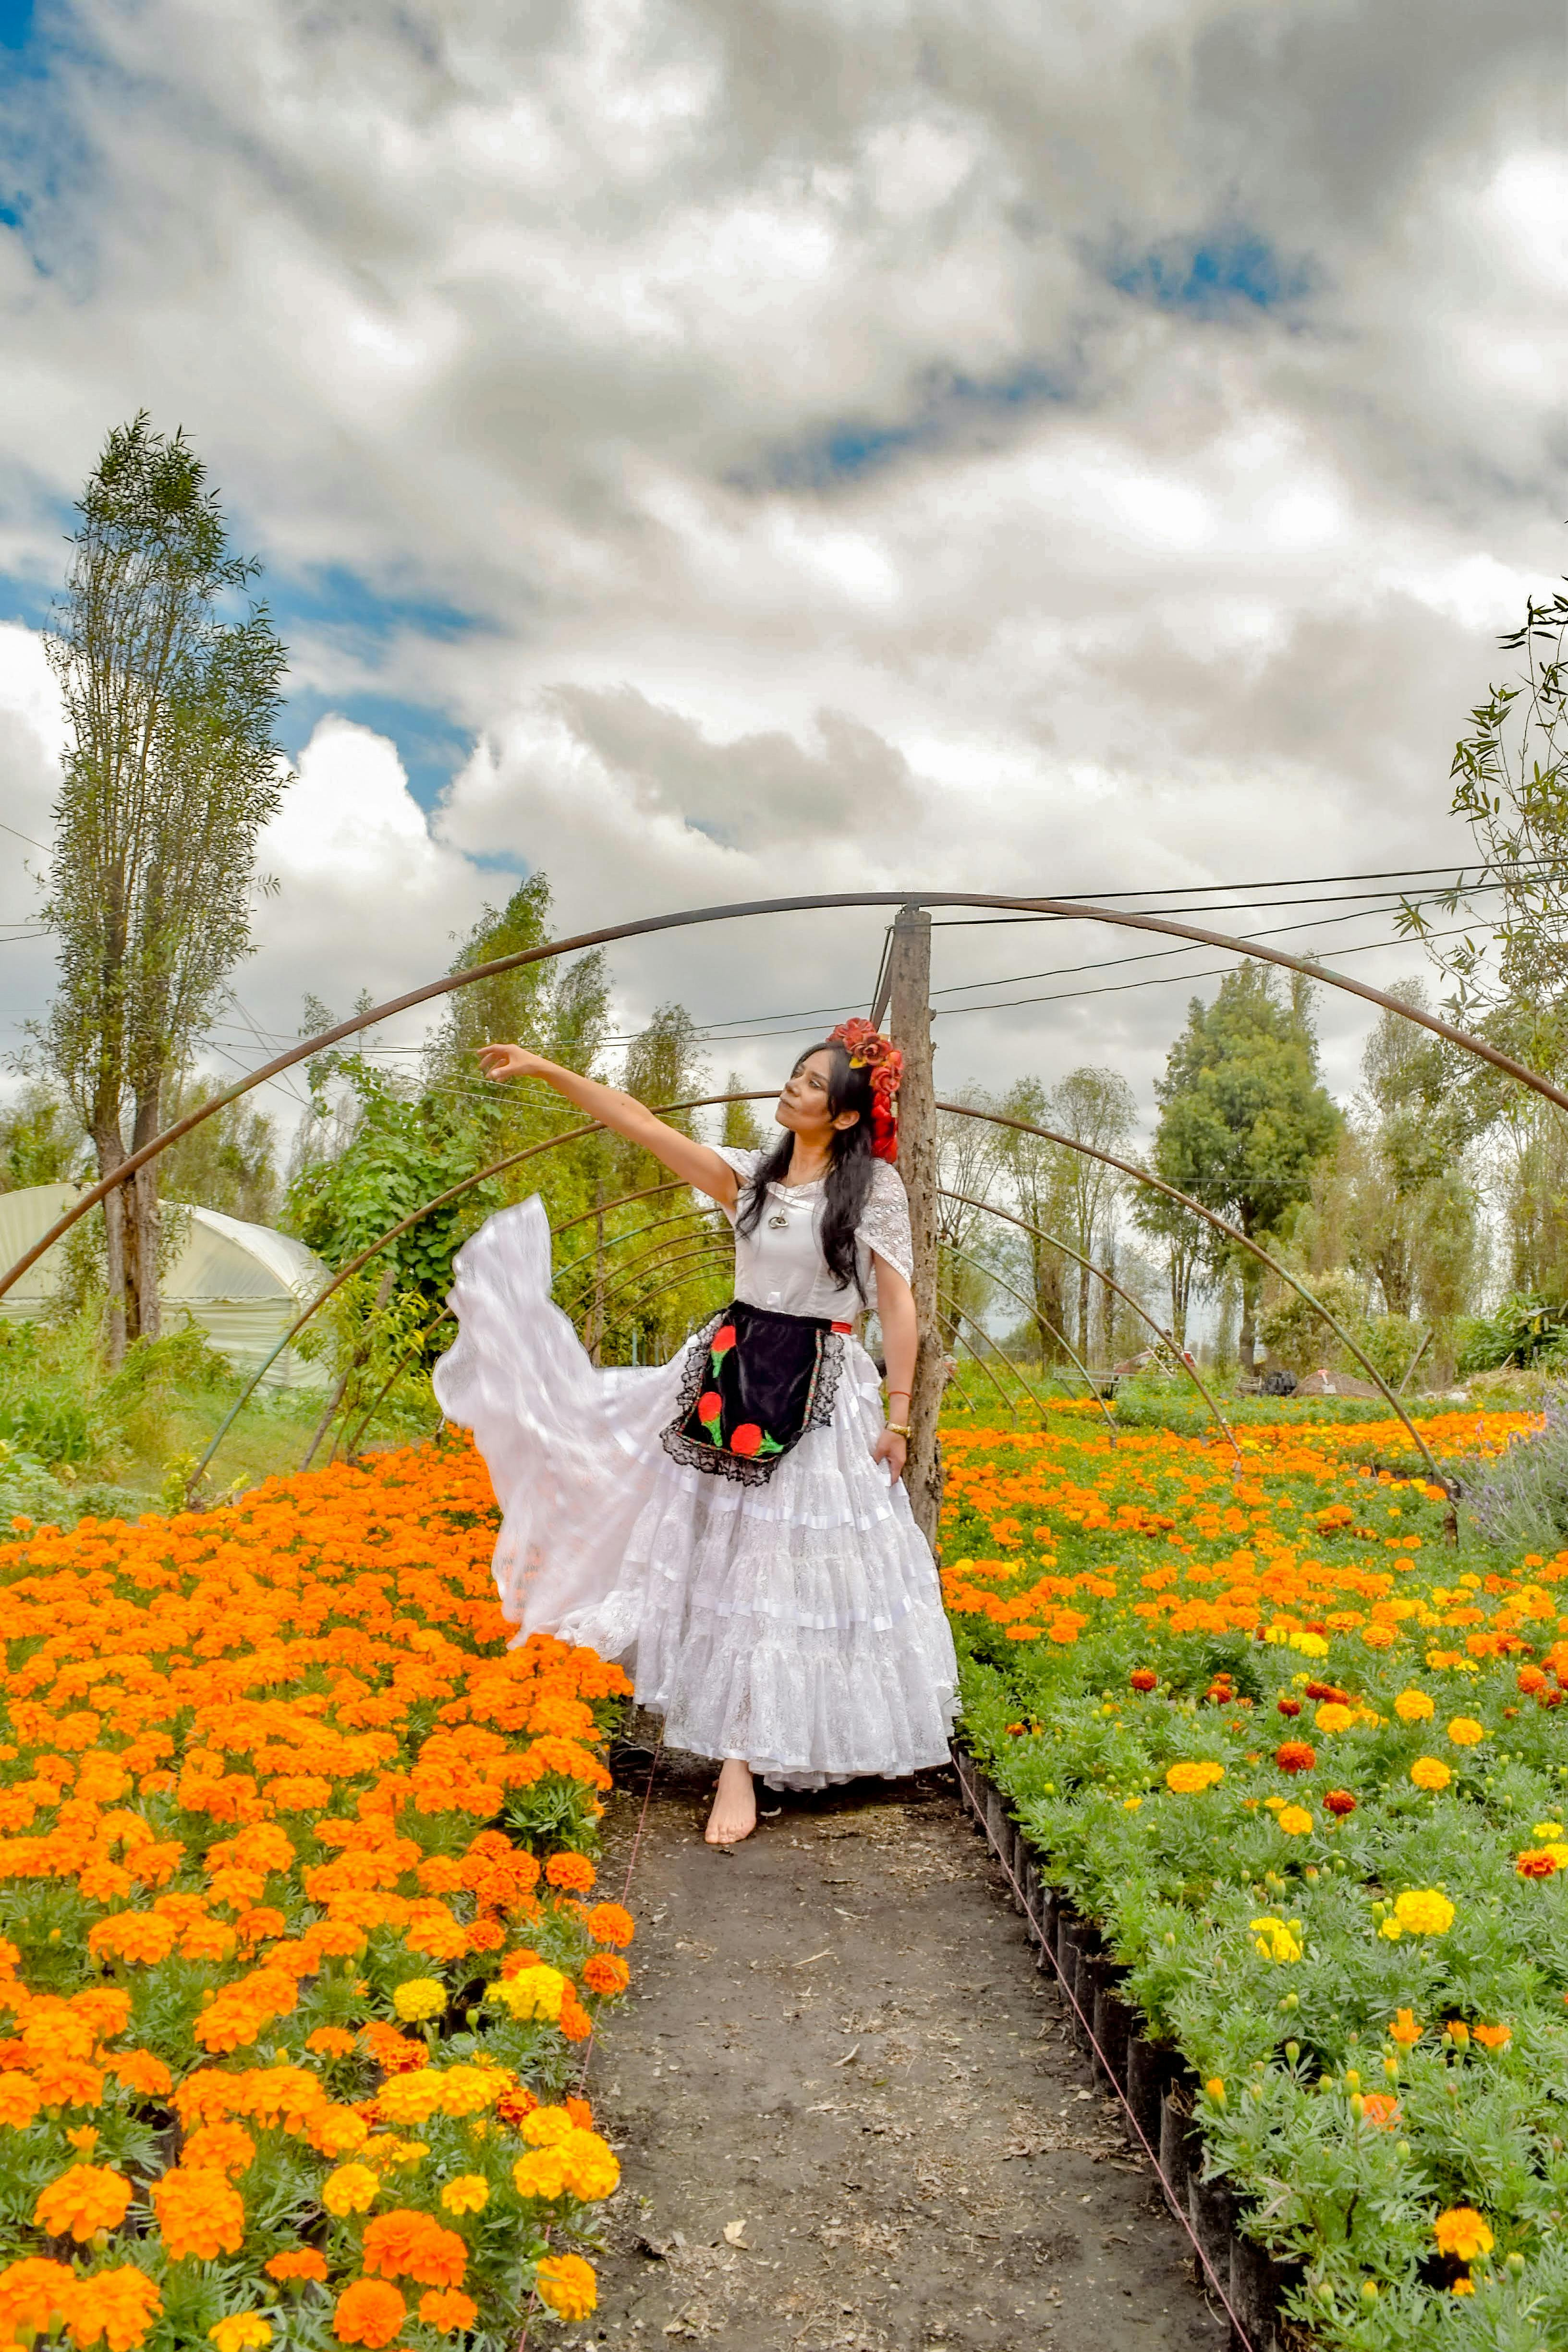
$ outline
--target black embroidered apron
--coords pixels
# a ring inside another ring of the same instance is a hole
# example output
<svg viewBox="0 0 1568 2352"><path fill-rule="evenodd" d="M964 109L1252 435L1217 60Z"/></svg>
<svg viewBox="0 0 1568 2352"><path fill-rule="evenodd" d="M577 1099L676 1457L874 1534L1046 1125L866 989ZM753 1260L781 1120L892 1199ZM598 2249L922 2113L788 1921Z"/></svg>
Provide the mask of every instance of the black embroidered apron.
<svg viewBox="0 0 1568 2352"><path fill-rule="evenodd" d="M715 1318L692 1347L674 1419L662 1433L662 1444L673 1458L698 1469L749 1484L763 1484L809 1428L826 1425L831 1418L842 1361L843 1339L852 1327L823 1318L787 1315L734 1301Z"/></svg>

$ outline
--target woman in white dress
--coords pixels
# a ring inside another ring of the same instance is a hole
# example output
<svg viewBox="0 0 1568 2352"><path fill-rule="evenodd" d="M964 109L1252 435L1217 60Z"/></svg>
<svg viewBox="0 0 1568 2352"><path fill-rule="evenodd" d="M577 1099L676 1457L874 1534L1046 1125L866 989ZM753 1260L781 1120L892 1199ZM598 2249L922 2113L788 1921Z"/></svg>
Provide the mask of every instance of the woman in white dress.
<svg viewBox="0 0 1568 2352"><path fill-rule="evenodd" d="M901 1775L946 1761L957 1672L933 1560L901 1485L917 1339L908 1201L894 1166L899 1054L868 1023L852 1021L798 1061L775 1108L781 1137L764 1152L707 1146L679 1133L632 1097L510 1044L480 1050L489 1078L536 1077L716 1202L736 1230L735 1299L661 1368L597 1370L551 1299L551 1234L538 1197L492 1216L458 1255L452 1297L460 1333L435 1373L447 1418L474 1430L504 1514L494 1562L504 1609L521 1633L546 1632L624 1664L641 1704L663 1714L668 1744L721 1762L707 1839L729 1844L755 1828L754 1775L774 1787L810 1789L861 1774ZM892 1412L884 1418L876 1368L853 1332L866 1309L879 1315Z"/></svg>

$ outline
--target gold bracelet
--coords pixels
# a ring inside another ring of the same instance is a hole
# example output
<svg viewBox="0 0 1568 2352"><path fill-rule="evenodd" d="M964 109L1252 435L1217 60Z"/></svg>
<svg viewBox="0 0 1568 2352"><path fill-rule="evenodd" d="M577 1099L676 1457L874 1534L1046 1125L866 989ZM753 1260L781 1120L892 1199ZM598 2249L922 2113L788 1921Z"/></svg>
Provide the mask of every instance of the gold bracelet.
<svg viewBox="0 0 1568 2352"><path fill-rule="evenodd" d="M908 1439L910 1433L909 1425L894 1423L889 1421L886 1425L889 1433Z"/></svg>

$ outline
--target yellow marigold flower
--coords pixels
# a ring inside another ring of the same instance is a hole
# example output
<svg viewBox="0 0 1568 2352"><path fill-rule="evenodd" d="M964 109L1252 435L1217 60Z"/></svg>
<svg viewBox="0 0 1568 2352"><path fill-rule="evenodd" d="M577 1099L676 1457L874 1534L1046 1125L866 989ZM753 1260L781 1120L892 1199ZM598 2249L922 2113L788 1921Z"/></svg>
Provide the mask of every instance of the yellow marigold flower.
<svg viewBox="0 0 1568 2352"><path fill-rule="evenodd" d="M1538 1840L1562 1839L1564 1835L1564 1824L1554 1820L1534 1823L1532 1833Z"/></svg>
<svg viewBox="0 0 1568 2352"><path fill-rule="evenodd" d="M444 2077L435 2069L424 2068L390 2077L376 2095L378 2110L387 2122L401 2126L424 2124L442 2108Z"/></svg>
<svg viewBox="0 0 1568 2352"><path fill-rule="evenodd" d="M443 2071L438 2077L441 2085L440 2112L447 2116L461 2119L479 2113L498 2100L505 2087L507 2078L496 2068L458 2063Z"/></svg>
<svg viewBox="0 0 1568 2352"><path fill-rule="evenodd" d="M441 2014L447 2007L447 1997L445 1987L434 1978L416 1978L401 1982L393 1991L392 2001L395 2014L404 2021L421 2021Z"/></svg>
<svg viewBox="0 0 1568 2352"><path fill-rule="evenodd" d="M579 2255L567 2253L545 2258L538 2264L534 2284L540 2299L564 2320L576 2321L591 2315L596 2306L596 2278L592 2266Z"/></svg>
<svg viewBox="0 0 1568 2352"><path fill-rule="evenodd" d="M1395 1712L1402 1721L1409 1725L1428 1719L1435 1714L1435 1703L1427 1694L1415 1687L1409 1687L1398 1695L1394 1703Z"/></svg>
<svg viewBox="0 0 1568 2352"><path fill-rule="evenodd" d="M1341 1732L1352 1727L1356 1719L1355 1711L1348 1706L1331 1701L1320 1705L1315 1713L1314 1721L1317 1728L1321 1732L1330 1734Z"/></svg>
<svg viewBox="0 0 1568 2352"><path fill-rule="evenodd" d="M207 2330L208 2339L217 2347L217 2352L249 2352L249 2347L266 2347L272 2341L272 2326L259 2313L253 2311L228 2315Z"/></svg>
<svg viewBox="0 0 1568 2352"><path fill-rule="evenodd" d="M455 2177L443 2187L440 2192L440 2202L447 2211L459 2215L481 2210L489 2200L489 2186L483 2175L466 2174Z"/></svg>
<svg viewBox="0 0 1568 2352"><path fill-rule="evenodd" d="M1452 1781L1452 1771L1441 1759L1423 1755L1411 1768L1409 1776L1414 1785L1429 1791L1439 1791L1447 1789Z"/></svg>
<svg viewBox="0 0 1568 2352"><path fill-rule="evenodd" d="M380 2185L377 2175L366 2164L351 2163L338 2168L328 2175L321 2187L321 2199L329 2212L341 2219L353 2213L368 2210L377 2196Z"/></svg>
<svg viewBox="0 0 1568 2352"><path fill-rule="evenodd" d="M1447 1727L1447 1738L1456 1744L1466 1747L1476 1745L1487 1738L1485 1727L1477 1718L1462 1716L1452 1718Z"/></svg>
<svg viewBox="0 0 1568 2352"><path fill-rule="evenodd" d="M588 2129L575 2128L549 2152L560 2158L564 2186L572 2195L585 2202L602 2200L613 2194L620 2179L618 2159L600 2135Z"/></svg>
<svg viewBox="0 0 1568 2352"><path fill-rule="evenodd" d="M485 1997L503 2006L515 2022L535 2018L558 2022L570 1980L560 1971L542 1962L522 1969L510 1977L497 1979L489 1987Z"/></svg>
<svg viewBox="0 0 1568 2352"><path fill-rule="evenodd" d="M1224 1767L1211 1760L1177 1762L1169 1768L1166 1776L1167 1786L1173 1793L1199 1793L1224 1778Z"/></svg>
<svg viewBox="0 0 1568 2352"><path fill-rule="evenodd" d="M1398 1895L1394 1907L1394 1917L1402 1930L1411 1934L1437 1935L1447 1932L1455 1916L1455 1906L1438 1890L1412 1890Z"/></svg>
<svg viewBox="0 0 1568 2352"><path fill-rule="evenodd" d="M1468 2263L1491 2252L1495 2242L1493 2233L1484 2218L1472 2208L1461 2207L1447 2210L1436 2218L1432 2231L1440 2252Z"/></svg>
<svg viewBox="0 0 1568 2352"><path fill-rule="evenodd" d="M1288 1923L1271 1915L1254 1919L1250 1924L1257 1949L1260 1957L1283 1964L1300 1960L1302 1948L1295 1932Z"/></svg>
<svg viewBox="0 0 1568 2352"><path fill-rule="evenodd" d="M1285 1833L1292 1836L1309 1834L1313 1829L1313 1818L1310 1811L1299 1805L1287 1805L1280 1809L1276 1817L1279 1828Z"/></svg>
<svg viewBox="0 0 1568 2352"><path fill-rule="evenodd" d="M520 2197L526 2199L556 2200L563 2193L565 2185L563 2164L558 2146L533 2148L515 2162L512 2170L513 2184Z"/></svg>

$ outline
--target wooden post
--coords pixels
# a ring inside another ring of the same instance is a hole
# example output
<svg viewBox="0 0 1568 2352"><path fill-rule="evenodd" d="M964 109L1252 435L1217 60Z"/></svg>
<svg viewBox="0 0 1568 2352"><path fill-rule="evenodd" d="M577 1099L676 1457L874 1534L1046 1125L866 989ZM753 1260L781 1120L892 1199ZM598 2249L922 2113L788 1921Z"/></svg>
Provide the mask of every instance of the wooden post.
<svg viewBox="0 0 1568 2352"><path fill-rule="evenodd" d="M937 1315L937 1129L930 1009L931 918L928 910L910 905L900 910L893 928L886 975L890 1034L904 1055L899 1127L899 1169L909 1194L913 1240L913 1289L920 1338L910 1415L910 1433L905 1479L915 1519L935 1552L937 1549L942 1484L938 1419L945 1381L944 1352Z"/></svg>

